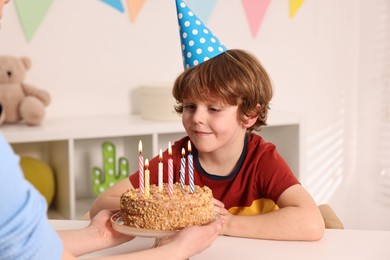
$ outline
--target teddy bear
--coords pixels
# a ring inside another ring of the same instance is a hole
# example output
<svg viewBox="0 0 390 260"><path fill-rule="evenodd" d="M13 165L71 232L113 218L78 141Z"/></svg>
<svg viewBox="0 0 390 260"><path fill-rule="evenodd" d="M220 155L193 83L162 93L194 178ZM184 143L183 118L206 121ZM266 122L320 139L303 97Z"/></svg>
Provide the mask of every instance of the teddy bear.
<svg viewBox="0 0 390 260"><path fill-rule="evenodd" d="M25 83L26 72L31 68L32 63L30 58L28 57L0 56L0 125L3 123L13 123L24 122L28 125L33 126L40 125L45 116L45 109L49 104L51 99L50 95L47 91L37 88Z"/></svg>

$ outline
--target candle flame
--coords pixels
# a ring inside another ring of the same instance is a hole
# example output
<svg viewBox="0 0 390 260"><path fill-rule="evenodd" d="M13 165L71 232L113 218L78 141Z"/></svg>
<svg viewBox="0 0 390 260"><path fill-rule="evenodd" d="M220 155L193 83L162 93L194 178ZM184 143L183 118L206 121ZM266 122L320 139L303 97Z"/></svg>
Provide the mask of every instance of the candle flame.
<svg viewBox="0 0 390 260"><path fill-rule="evenodd" d="M142 142L140 139L138 146L138 150L141 155L142 152Z"/></svg>
<svg viewBox="0 0 390 260"><path fill-rule="evenodd" d="M182 147L181 153L184 158L185 153L185 149L183 148Z"/></svg>
<svg viewBox="0 0 390 260"><path fill-rule="evenodd" d="M147 170L149 166L149 162L148 159L145 159L145 167Z"/></svg>
<svg viewBox="0 0 390 260"><path fill-rule="evenodd" d="M172 156L172 152L171 143L169 140L168 148L168 152L169 156Z"/></svg>
<svg viewBox="0 0 390 260"><path fill-rule="evenodd" d="M162 150L161 148L159 152L159 157L161 163L163 157L162 156Z"/></svg>
<svg viewBox="0 0 390 260"><path fill-rule="evenodd" d="M191 147L191 142L189 139L188 144L188 151L190 154L192 150Z"/></svg>

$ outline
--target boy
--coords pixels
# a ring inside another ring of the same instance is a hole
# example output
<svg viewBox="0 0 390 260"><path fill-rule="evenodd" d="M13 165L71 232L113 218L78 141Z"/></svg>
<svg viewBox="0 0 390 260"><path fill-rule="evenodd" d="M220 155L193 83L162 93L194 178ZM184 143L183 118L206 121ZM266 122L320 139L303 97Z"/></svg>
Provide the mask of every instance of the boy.
<svg viewBox="0 0 390 260"><path fill-rule="evenodd" d="M265 142L260 136L253 134L251 130L259 130L265 125L272 93L271 81L266 71L254 56L242 50L227 50L196 17L183 1L177 0L177 6L185 71L176 79L173 90L173 94L177 102L175 109L182 117L182 122L188 136L174 143L172 150L172 157L174 161L174 182L179 181L181 150L190 141L193 147L195 184L201 186L206 185L212 189L215 200L215 210L226 222L220 234L243 237L285 240L319 240L324 234L324 224L321 214L315 202L299 183L273 144ZM130 181L124 180L114 186L95 201L91 211L92 216L101 208L119 207L119 197L126 189L138 187L138 174L132 174ZM150 161L151 182L157 184L157 165L160 159L156 157ZM168 157L166 150L163 157L165 165Z"/></svg>

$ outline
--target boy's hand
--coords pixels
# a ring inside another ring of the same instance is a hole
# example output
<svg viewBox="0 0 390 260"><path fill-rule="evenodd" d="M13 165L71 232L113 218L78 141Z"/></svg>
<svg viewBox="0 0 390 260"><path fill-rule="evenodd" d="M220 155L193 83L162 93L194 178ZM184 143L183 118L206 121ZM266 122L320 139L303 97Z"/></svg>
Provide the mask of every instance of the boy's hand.
<svg viewBox="0 0 390 260"><path fill-rule="evenodd" d="M218 217L223 220L224 224L225 223L220 233L222 235L226 233L225 231L227 228L230 220L233 215L230 213L229 213L222 202L214 198L213 197L214 209L215 213L218 214Z"/></svg>
<svg viewBox="0 0 390 260"><path fill-rule="evenodd" d="M221 216L225 216L229 213L228 212L225 208L224 204L220 201L214 198L213 197L214 209L215 213Z"/></svg>

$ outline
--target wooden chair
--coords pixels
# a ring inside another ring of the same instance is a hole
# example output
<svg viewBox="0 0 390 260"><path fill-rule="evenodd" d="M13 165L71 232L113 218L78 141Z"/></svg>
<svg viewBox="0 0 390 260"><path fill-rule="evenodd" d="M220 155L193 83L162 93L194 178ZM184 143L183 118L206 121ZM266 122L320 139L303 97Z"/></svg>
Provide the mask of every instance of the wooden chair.
<svg viewBox="0 0 390 260"><path fill-rule="evenodd" d="M325 228L332 229L344 229L344 225L343 224L337 216L335 212L333 210L330 205L326 204L322 204L318 206L318 207L323 217L325 225Z"/></svg>

